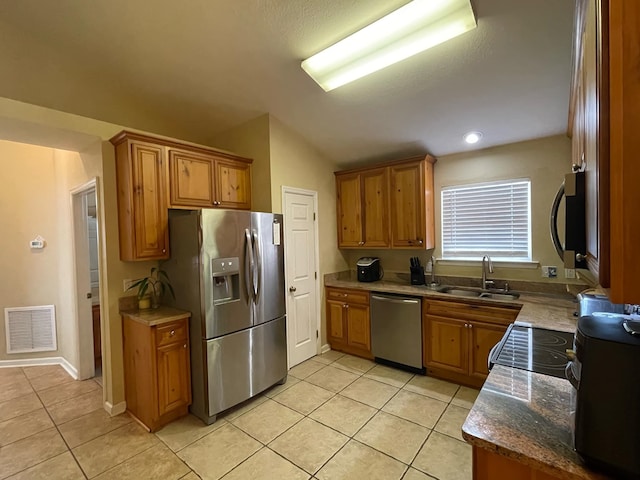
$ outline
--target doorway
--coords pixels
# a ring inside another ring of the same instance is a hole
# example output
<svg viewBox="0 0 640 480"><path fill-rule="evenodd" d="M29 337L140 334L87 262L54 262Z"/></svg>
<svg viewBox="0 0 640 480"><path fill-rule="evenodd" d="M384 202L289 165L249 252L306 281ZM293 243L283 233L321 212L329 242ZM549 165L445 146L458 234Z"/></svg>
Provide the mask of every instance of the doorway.
<svg viewBox="0 0 640 480"><path fill-rule="evenodd" d="M99 207L97 199L98 179L96 178L72 191L73 224L76 283L76 309L78 340L78 375L80 380L94 378L102 386L102 332L100 306L100 278L98 234L99 228Z"/></svg>
<svg viewBox="0 0 640 480"><path fill-rule="evenodd" d="M317 300L320 298L318 277L319 273L317 213L317 192L282 186L285 239L285 274L287 303L287 344L289 369L320 352L320 306Z"/></svg>

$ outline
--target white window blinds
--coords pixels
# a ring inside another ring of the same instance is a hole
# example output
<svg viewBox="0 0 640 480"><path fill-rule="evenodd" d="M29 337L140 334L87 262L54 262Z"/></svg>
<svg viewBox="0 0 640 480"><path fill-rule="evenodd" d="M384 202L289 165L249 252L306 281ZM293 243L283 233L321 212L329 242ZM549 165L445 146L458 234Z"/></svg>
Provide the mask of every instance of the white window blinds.
<svg viewBox="0 0 640 480"><path fill-rule="evenodd" d="M504 258L512 260L531 260L530 180L513 180L496 183L489 183L447 187L443 187L441 194L442 210L442 258L467 258L476 259L486 254L496 258Z"/></svg>

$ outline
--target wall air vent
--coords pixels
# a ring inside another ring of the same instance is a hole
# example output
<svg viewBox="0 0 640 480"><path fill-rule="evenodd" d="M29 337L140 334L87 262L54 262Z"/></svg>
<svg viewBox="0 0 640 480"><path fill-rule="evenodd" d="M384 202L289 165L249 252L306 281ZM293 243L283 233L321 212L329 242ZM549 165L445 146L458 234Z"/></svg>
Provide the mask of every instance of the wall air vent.
<svg viewBox="0 0 640 480"><path fill-rule="evenodd" d="M46 305L44 306L37 306L5 308L5 322L6 332L7 354L11 354L31 352L53 351L57 350L55 319L55 310L54 305Z"/></svg>

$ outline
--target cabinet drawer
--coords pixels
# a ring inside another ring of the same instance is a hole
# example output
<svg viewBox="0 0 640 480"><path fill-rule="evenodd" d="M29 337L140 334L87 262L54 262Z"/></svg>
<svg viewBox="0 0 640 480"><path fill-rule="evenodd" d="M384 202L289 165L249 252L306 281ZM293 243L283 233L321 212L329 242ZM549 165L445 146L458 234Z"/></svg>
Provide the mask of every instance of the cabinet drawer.
<svg viewBox="0 0 640 480"><path fill-rule="evenodd" d="M423 314L467 320L475 320L506 325L513 322L519 313L519 308L496 307L476 304L471 302L467 303L446 301L436 301L424 299Z"/></svg>
<svg viewBox="0 0 640 480"><path fill-rule="evenodd" d="M156 343L157 347L174 343L175 342L184 342L187 338L187 327L186 320L185 320L159 326L156 329Z"/></svg>
<svg viewBox="0 0 640 480"><path fill-rule="evenodd" d="M364 291L351 290L339 289L331 289L327 288L327 300L338 300L350 303L353 303L367 305L369 304L369 293Z"/></svg>

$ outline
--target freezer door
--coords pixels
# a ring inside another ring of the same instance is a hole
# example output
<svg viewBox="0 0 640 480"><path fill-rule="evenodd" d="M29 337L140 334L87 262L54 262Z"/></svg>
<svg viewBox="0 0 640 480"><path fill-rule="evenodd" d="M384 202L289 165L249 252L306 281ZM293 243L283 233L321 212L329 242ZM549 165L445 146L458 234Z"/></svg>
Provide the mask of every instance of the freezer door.
<svg viewBox="0 0 640 480"><path fill-rule="evenodd" d="M256 264L254 279L254 324L259 324L285 315L285 295L283 231L283 216L278 214L251 212L251 222L253 250Z"/></svg>
<svg viewBox="0 0 640 480"><path fill-rule="evenodd" d="M215 339L206 341L208 397L208 416L200 416L208 423L220 412L246 400L284 379L287 375L286 318L283 317L261 325Z"/></svg>
<svg viewBox="0 0 640 480"><path fill-rule="evenodd" d="M251 212L208 209L202 209L201 214L201 227L202 245L201 258L202 280L205 310L205 324L204 339L210 339L247 328L252 325L252 304L250 290L251 226Z"/></svg>

